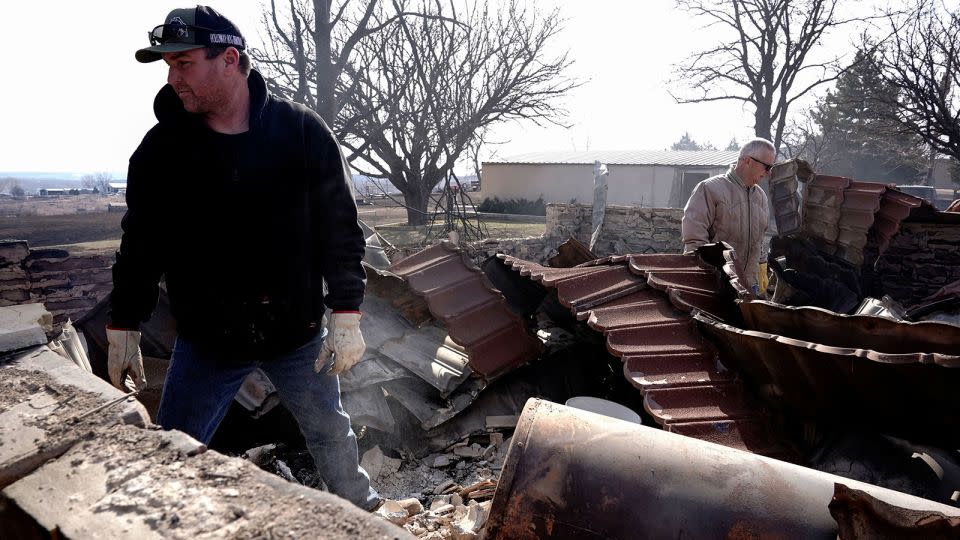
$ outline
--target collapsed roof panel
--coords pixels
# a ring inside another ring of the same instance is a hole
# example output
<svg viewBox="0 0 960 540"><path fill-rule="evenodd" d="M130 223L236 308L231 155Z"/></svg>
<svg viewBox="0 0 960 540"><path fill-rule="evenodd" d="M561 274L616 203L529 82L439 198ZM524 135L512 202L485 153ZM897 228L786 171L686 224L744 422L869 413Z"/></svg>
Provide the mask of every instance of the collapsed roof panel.
<svg viewBox="0 0 960 540"><path fill-rule="evenodd" d="M424 298L432 314L442 321L452 340L466 349L471 370L491 378L508 371L537 357L541 348L540 342L526 330L523 320L509 309L501 294L469 259L454 246L446 241L421 251L391 266L389 271L403 278L414 292Z"/></svg>
<svg viewBox="0 0 960 540"><path fill-rule="evenodd" d="M790 160L775 165L770 174L768 183L772 202L772 209L779 234L788 235L798 233L801 228L799 188L799 180L805 181L812 173L808 164L801 160Z"/></svg>
<svg viewBox="0 0 960 540"><path fill-rule="evenodd" d="M960 401L956 400L956 390L960 385L960 357L950 354L918 352L908 353L876 351L862 348L862 344L876 342L893 350L902 350L892 343L898 338L879 331L876 338L868 338L869 327L834 319L833 323L821 324L821 328L833 324L840 327L829 332L826 339L832 343L860 343L860 347L840 347L773 333L735 328L703 313L693 315L701 331L717 345L725 362L744 376L768 402L801 418L838 420L844 418L862 425L874 425L884 432L926 441L956 443L960 438ZM803 328L824 314L807 308L765 323L781 328L784 332L807 336L817 333L816 328ZM917 334L910 337L912 327L907 327L902 335L916 343L922 340L924 330L915 330ZM880 329L890 321L877 320L875 328ZM950 352L954 346L944 343L941 347ZM747 308L753 317L757 308ZM845 329L851 337L840 336Z"/></svg>
<svg viewBox="0 0 960 540"><path fill-rule="evenodd" d="M673 424L726 422L763 417L763 410L735 380L735 375L724 368L714 346L699 335L692 324L690 311L703 305L710 313L729 314L733 296L730 286L713 262L727 263L733 259L721 253L725 246L708 246L690 254L653 254L613 256L566 269L552 269L504 255L498 256L505 266L526 277L556 291L558 300L580 320L586 320L589 327L605 335L608 352L623 359L624 378L645 396L645 409L666 429ZM751 441L743 439L738 430L725 430L721 437L714 428L691 431L737 448L784 454L783 447L766 429L754 429Z"/></svg>
<svg viewBox="0 0 960 540"><path fill-rule="evenodd" d="M864 315L846 315L814 307L792 307L765 301L748 301L739 304L747 329L781 335L834 347L861 348L869 343L870 350L880 353L905 354L912 355L919 363L922 353L932 353L955 356L960 355L960 326L935 322L900 322L887 318Z"/></svg>
<svg viewBox="0 0 960 540"><path fill-rule="evenodd" d="M929 216L936 213L936 209L923 199L908 194L891 187L884 192L874 225L870 230L869 239L869 245L875 250L877 255L883 254L889 245L892 238L900 229L901 223L906 220L924 216Z"/></svg>
<svg viewBox="0 0 960 540"><path fill-rule="evenodd" d="M548 266L556 268L568 268L597 259L596 255L591 251L587 245L573 237L571 237L557 247L557 254L552 257L548 260Z"/></svg>
<svg viewBox="0 0 960 540"><path fill-rule="evenodd" d="M814 179L807 184L805 193L802 232L816 243L818 248L830 254L834 254L844 190L848 187L850 179L841 177L817 175Z"/></svg>

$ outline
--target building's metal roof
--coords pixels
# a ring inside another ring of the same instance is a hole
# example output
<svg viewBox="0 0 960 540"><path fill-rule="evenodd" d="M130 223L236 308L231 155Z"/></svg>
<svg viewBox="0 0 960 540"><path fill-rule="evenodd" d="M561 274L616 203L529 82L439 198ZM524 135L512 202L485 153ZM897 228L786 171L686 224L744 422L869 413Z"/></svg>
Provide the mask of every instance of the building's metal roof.
<svg viewBox="0 0 960 540"><path fill-rule="evenodd" d="M645 410L665 429L745 450L783 457L790 455L766 425L763 409L731 372L726 369L715 347L699 335L692 324L690 312L696 308L723 317L729 314L737 293L728 283L725 274L707 260L725 260L716 253L721 245L703 248L696 254L657 254L614 256L589 262L573 268L551 268L505 255L497 256L508 268L556 292L558 301L591 328L605 335L608 352L622 359L625 379L643 394Z"/></svg>
<svg viewBox="0 0 960 540"><path fill-rule="evenodd" d="M388 270L404 279L413 291L424 298L432 314L442 321L452 340L466 349L471 370L488 377L492 377L511 370L537 357L541 349L541 343L527 331L524 321L508 308L502 295L467 256L448 242L442 242L415 254L391 266Z"/></svg>
<svg viewBox="0 0 960 540"><path fill-rule="evenodd" d="M717 150L697 151L670 151L628 150L624 151L548 151L527 153L485 161L484 164L592 164L596 161L609 165L647 165L725 167L735 162L740 154L736 151L721 151Z"/></svg>

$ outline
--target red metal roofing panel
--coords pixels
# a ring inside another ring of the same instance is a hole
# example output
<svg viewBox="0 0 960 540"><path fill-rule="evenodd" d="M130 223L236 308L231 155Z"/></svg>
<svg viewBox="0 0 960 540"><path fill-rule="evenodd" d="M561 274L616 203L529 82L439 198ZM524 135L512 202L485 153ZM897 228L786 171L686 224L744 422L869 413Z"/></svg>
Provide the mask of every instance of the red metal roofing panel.
<svg viewBox="0 0 960 540"><path fill-rule="evenodd" d="M725 301L715 295L674 289L669 292L669 298L672 304L678 309L685 312L690 312L694 309L699 309L707 312L721 319L725 319L727 314L731 311L731 303L729 300Z"/></svg>
<svg viewBox="0 0 960 540"><path fill-rule="evenodd" d="M784 461L799 462L801 458L798 453L778 443L776 438L771 435L767 426L764 422L754 419L730 420L706 422L670 423L665 426L666 431L699 439L729 447L777 458Z"/></svg>
<svg viewBox="0 0 960 540"><path fill-rule="evenodd" d="M871 182L852 181L843 193L844 198L841 207L841 213L837 225L838 229L837 234L835 255L855 265L860 265L864 260L864 249L867 243L869 231L875 220L875 213L880 209L882 197L887 190L887 185Z"/></svg>
<svg viewBox="0 0 960 540"><path fill-rule="evenodd" d="M452 340L466 349L471 370L491 378L538 357L541 349L541 343L527 331L524 321L510 310L499 291L492 286L481 271L455 247L445 242L423 250L391 266L388 270L404 279L413 291L424 298L432 314L443 322Z"/></svg>
<svg viewBox="0 0 960 540"><path fill-rule="evenodd" d="M678 271L662 272L647 272L647 283L653 288L664 291L675 289L704 294L716 294L722 291L723 286L715 272L699 271L692 272Z"/></svg>
<svg viewBox="0 0 960 540"><path fill-rule="evenodd" d="M624 265L581 269L582 274L569 276L553 281L557 291L558 299L565 305L578 311L609 302L646 288L644 281L631 274ZM546 279L543 284L548 284Z"/></svg>
<svg viewBox="0 0 960 540"><path fill-rule="evenodd" d="M580 264L594 260L597 258L590 250L588 246L575 238L571 237L557 247L557 254L548 260L548 266L555 268L567 268L576 266Z"/></svg>
<svg viewBox="0 0 960 540"><path fill-rule="evenodd" d="M646 288L615 299L605 303L601 306L582 310L575 313L577 320L585 321L588 320L594 309L608 308L654 300L659 300L663 297L661 292L652 289Z"/></svg>
<svg viewBox="0 0 960 540"><path fill-rule="evenodd" d="M667 425L674 423L687 422L720 421L754 418L760 417L760 409L746 398L746 394L740 389L738 384L719 384L706 386L682 387L653 390L644 393L644 408L659 421Z"/></svg>
<svg viewBox="0 0 960 540"><path fill-rule="evenodd" d="M759 331L744 330L727 325L701 313L694 315L700 329L718 345L726 364L744 375L754 387L764 389L764 395L771 403L801 418L843 418L879 429L883 432L930 442L960 443L960 401L956 397L960 382L960 356L931 353L896 354L850 347L836 347Z"/></svg>
<svg viewBox="0 0 960 540"><path fill-rule="evenodd" d="M605 304L604 306L590 310L590 315L587 322L590 327L601 332L609 331L628 327L658 325L673 323L682 318L682 314L660 295L660 297L652 300L609 307Z"/></svg>
<svg viewBox="0 0 960 540"><path fill-rule="evenodd" d="M691 324L685 317L668 324L648 326L638 326L613 330L606 333L608 339L607 344L608 350L616 356L621 357L627 355L650 354L655 352L659 354L672 353L694 353L712 349L710 344L698 338L693 334Z"/></svg>
<svg viewBox="0 0 960 540"><path fill-rule="evenodd" d="M851 180L843 177L821 175L817 175L807 184L804 197L804 207L802 231L809 237L816 240L819 247L830 254L834 253L839 219L844 198L844 192L850 184Z"/></svg>
<svg viewBox="0 0 960 540"><path fill-rule="evenodd" d="M558 291L558 298L581 320L587 320L589 326L607 336L607 348L610 353L623 359L625 378L642 393L667 392L646 405L658 412L653 416L661 423L673 422L682 417L685 421L731 421L738 418L763 417L762 411L739 384L730 384L736 379L735 374L722 368L715 347L695 332L690 316L694 307L704 307L709 313L729 314L733 309L731 287L720 278L729 274L737 281L729 246L714 245L702 248L695 254L654 254L615 256L586 263L572 269L552 269L506 256L499 256L508 266L519 273ZM749 445L739 438L739 432L735 430L724 439L724 443L740 448L749 447L782 448L770 440L767 445ZM729 266L722 275L715 264Z"/></svg>
<svg viewBox="0 0 960 540"><path fill-rule="evenodd" d="M716 350L704 350L693 353L633 355L624 356L624 375L632 385L642 391L668 387L691 386L699 386L729 382L735 379L735 375L724 368L718 361Z"/></svg>
<svg viewBox="0 0 960 540"><path fill-rule="evenodd" d="M628 257L630 270L638 274L643 275L649 272L690 271L698 271L713 270L699 260L696 255L692 254L649 254L629 255Z"/></svg>
<svg viewBox="0 0 960 540"><path fill-rule="evenodd" d="M769 333L833 347L858 349L869 343L870 350L880 353L915 355L915 362L920 362L922 353L939 353L946 356L960 356L960 326L938 322L901 322L881 317L862 315L846 315L815 307L792 307L765 301L740 302L739 306L744 318L746 329ZM870 355L866 351L861 355Z"/></svg>
<svg viewBox="0 0 960 540"><path fill-rule="evenodd" d="M882 255L886 250L893 236L899 231L901 223L910 217L913 212L923 209L929 212L936 212L929 204L921 198L907 194L893 188L889 188L884 192L874 225L869 232L868 243L877 255Z"/></svg>

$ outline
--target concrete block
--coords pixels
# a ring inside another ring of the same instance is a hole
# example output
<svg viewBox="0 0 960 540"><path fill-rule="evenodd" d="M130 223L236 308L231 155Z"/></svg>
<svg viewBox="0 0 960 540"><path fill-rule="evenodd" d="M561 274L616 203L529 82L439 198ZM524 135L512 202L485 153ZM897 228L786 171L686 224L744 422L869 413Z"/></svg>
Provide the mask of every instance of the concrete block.
<svg viewBox="0 0 960 540"><path fill-rule="evenodd" d="M239 458L230 458L209 450L188 458L180 450L181 443L170 443L171 438L182 439L186 435L127 426L99 427L90 437L77 444L62 456L0 492L6 511L0 511L0 528L15 513L8 510L16 507L20 517L29 516L41 530L67 538L214 538L261 537L265 534L275 538L370 538L375 539L412 538L408 533L333 495L282 480Z"/></svg>
<svg viewBox="0 0 960 540"><path fill-rule="evenodd" d="M0 354L47 343L46 332L52 331L52 315L46 310L42 304L26 304L9 306L0 308Z"/></svg>
<svg viewBox="0 0 960 540"><path fill-rule="evenodd" d="M74 363L53 351L45 345L20 355L0 366L0 463L0 488L28 474L48 460L56 457L66 451L89 433L91 428L102 424L127 423L138 425L147 425L149 418L143 406L134 400L123 401L92 414L81 415L123 396L122 392L90 373L79 369Z"/></svg>

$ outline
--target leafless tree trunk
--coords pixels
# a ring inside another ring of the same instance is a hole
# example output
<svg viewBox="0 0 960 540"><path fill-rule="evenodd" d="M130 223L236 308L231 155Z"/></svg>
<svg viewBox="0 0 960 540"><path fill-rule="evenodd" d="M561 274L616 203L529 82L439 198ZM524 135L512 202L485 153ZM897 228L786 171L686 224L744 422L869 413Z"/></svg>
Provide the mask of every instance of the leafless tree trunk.
<svg viewBox="0 0 960 540"><path fill-rule="evenodd" d="M787 125L789 109L796 101L818 87L835 80L840 72L839 55L829 54L824 58L814 59L812 52L821 45L821 40L831 29L863 19L839 17L835 11L840 0L677 0L677 6L705 20L711 32L723 32L727 37L712 48L693 54L682 65L676 66L676 83L688 87L689 91L673 97L680 103L693 103L729 100L751 105L754 109L756 136L770 139L779 149Z"/></svg>
<svg viewBox="0 0 960 540"><path fill-rule="evenodd" d="M887 18L891 28L897 30L878 51L878 62L882 77L899 91L885 103L895 110L895 120L904 130L920 137L936 152L960 159L960 6L938 2L922 1L917 3L916 9L907 15L891 14Z"/></svg>

